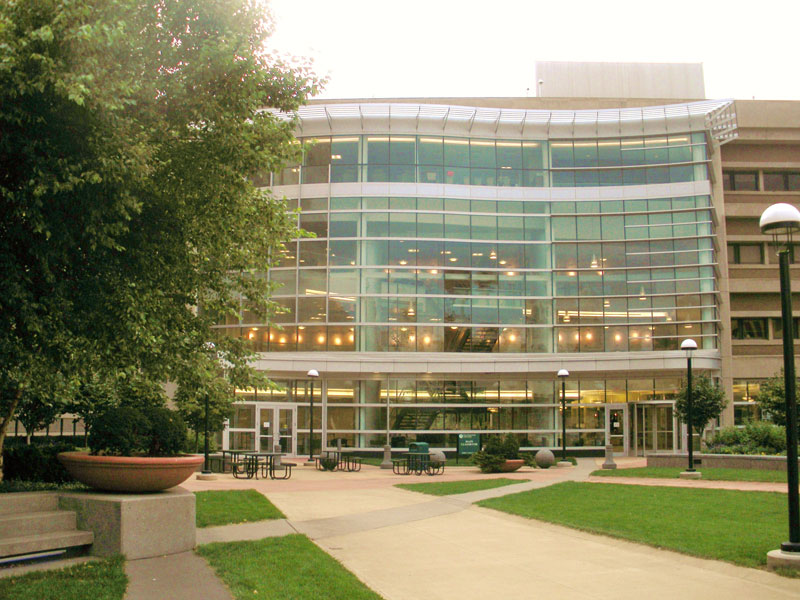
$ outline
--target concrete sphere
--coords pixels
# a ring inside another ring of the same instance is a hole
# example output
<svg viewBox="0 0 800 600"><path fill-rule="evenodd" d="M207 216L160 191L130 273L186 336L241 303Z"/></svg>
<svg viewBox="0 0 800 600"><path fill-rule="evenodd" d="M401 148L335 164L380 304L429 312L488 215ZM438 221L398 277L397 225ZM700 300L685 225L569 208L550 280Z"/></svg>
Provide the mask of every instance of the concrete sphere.
<svg viewBox="0 0 800 600"><path fill-rule="evenodd" d="M551 450L545 449L541 449L536 453L535 458L535 462L539 468L546 469L554 465L555 463L555 459L554 455Z"/></svg>
<svg viewBox="0 0 800 600"><path fill-rule="evenodd" d="M442 463L446 462L446 456L443 451L435 450L431 450L429 453L429 460L432 462L442 462Z"/></svg>

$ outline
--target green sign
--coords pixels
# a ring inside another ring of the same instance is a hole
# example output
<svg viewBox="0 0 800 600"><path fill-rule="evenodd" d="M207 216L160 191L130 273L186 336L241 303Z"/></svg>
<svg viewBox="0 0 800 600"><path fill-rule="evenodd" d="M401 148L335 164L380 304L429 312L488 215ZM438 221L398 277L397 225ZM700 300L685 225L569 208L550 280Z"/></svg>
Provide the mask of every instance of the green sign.
<svg viewBox="0 0 800 600"><path fill-rule="evenodd" d="M462 433L458 435L458 440L457 451L459 456L468 456L480 451L480 434Z"/></svg>

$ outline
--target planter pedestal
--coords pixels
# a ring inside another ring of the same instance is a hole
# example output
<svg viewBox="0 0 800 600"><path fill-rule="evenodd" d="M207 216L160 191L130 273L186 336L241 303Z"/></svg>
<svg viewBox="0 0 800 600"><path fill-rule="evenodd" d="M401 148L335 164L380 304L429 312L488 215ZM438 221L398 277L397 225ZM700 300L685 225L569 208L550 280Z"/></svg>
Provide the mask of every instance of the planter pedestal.
<svg viewBox="0 0 800 600"><path fill-rule="evenodd" d="M94 542L90 548L90 555L107 556L122 553L130 560L171 554L192 550L195 545L195 495L182 488L178 487L166 491L148 494L122 494L91 492L73 492L59 494L59 505L60 509L76 511L77 528L94 532Z"/></svg>

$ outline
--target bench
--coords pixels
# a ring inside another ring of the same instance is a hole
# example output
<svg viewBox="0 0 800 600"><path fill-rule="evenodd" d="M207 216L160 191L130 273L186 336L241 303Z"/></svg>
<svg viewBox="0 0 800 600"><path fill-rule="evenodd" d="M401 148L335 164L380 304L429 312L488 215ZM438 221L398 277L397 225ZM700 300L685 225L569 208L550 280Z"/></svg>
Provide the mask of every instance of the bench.
<svg viewBox="0 0 800 600"><path fill-rule="evenodd" d="M278 464L264 464L262 467L262 477L266 477L265 469L268 469L268 474L271 479L279 479L283 480L291 478L292 468L298 465L295 463L282 461ZM277 475L277 470L282 468L282 475Z"/></svg>
<svg viewBox="0 0 800 600"><path fill-rule="evenodd" d="M394 474L407 475L409 474L409 464L407 458L397 458L392 460L392 468Z"/></svg>

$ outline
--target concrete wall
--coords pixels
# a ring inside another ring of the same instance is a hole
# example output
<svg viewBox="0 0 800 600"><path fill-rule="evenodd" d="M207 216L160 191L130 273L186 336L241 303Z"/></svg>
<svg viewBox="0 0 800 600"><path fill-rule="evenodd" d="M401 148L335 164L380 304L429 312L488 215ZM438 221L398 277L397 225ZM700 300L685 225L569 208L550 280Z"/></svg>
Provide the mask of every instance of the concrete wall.
<svg viewBox="0 0 800 600"><path fill-rule="evenodd" d="M694 454L694 460L696 467L771 470L786 471L786 457L778 456L723 455L719 454ZM688 463L688 454L653 454L647 456L647 467L685 467Z"/></svg>
<svg viewBox="0 0 800 600"><path fill-rule="evenodd" d="M667 99L688 98L705 99L703 68L701 63L646 63L592 62L560 62L536 61L537 96L544 97L642 98L656 98Z"/></svg>

